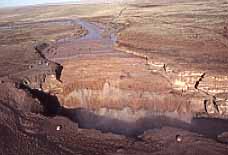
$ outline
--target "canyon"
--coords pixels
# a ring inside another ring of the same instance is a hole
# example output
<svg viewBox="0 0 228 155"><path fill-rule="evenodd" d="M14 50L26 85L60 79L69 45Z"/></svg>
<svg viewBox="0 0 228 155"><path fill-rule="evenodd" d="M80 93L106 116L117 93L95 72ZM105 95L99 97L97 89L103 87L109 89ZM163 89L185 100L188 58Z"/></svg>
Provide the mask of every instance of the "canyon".
<svg viewBox="0 0 228 155"><path fill-rule="evenodd" d="M1 135L8 147L0 147L0 153L18 154L27 154L33 152L37 154L49 153L53 150L52 154L140 154L194 154L227 154L227 136L228 97L227 52L226 7L228 3L213 1L192 1L188 3L174 0L175 1L157 1L156 4L150 1L108 4L74 4L43 6L33 6L31 14L24 14L32 8L27 7L16 10L1 10L0 36L5 36L0 40L1 52L1 60L0 83L1 87L0 100L1 131L6 134ZM9 139L15 139L14 150L10 149ZM35 147L22 150L19 146L24 144ZM183 137L183 142L179 143L176 138ZM59 131L55 130L57 125Z"/></svg>

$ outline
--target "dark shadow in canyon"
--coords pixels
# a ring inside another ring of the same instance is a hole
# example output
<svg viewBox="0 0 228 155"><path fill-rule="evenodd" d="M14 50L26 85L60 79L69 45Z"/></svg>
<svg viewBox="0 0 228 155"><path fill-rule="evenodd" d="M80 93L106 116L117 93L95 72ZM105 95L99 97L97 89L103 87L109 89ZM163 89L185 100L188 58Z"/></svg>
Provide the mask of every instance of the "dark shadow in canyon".
<svg viewBox="0 0 228 155"><path fill-rule="evenodd" d="M120 134L132 137L135 137L141 134L145 131L151 129L166 127L171 127L178 128L197 133L201 135L209 138L216 139L218 135L224 132L228 131L228 120L205 118L193 118L191 123L189 123L173 118L168 117L164 115L154 116L150 116L136 120L136 121L129 122L116 119L106 116L100 116L88 110L83 108L73 109L69 109L63 108L61 112L61 116L62 115L69 118L78 124L80 128L92 129L96 129L105 132L111 132L116 134Z"/></svg>
<svg viewBox="0 0 228 155"><path fill-rule="evenodd" d="M91 129L96 129L101 131L105 133L112 132L110 133L125 135L131 137L136 137L144 133L144 131L151 129L158 129L164 127L171 127L178 128L197 133L208 138L217 139L218 135L228 131L228 120L224 120L215 118L193 118L191 123L186 122L176 119L179 117L172 118L161 114L159 115L153 115L151 114L145 117L141 118L137 120L126 121L118 119L113 118L107 114L102 116L97 114L90 110L84 108L68 109L60 106L59 100L56 96L46 93L36 89L32 89L24 85L20 85L20 89L24 89L24 90L29 92L33 97L38 99L44 108L44 116L55 116L57 115L66 117L78 124L80 128ZM121 115L117 109L114 115Z"/></svg>
<svg viewBox="0 0 228 155"><path fill-rule="evenodd" d="M43 92L36 89L32 89L31 88L30 93L39 100L44 107L44 115L50 116L54 116L58 114L59 113L61 108L58 98L56 96L46 93Z"/></svg>
<svg viewBox="0 0 228 155"><path fill-rule="evenodd" d="M111 132L116 134L127 135L125 136L135 137L141 134L145 131L149 129L160 128L164 126L170 126L180 128L187 128L187 123L186 123L163 116L156 117L158 116L142 118L136 121L132 121L130 122L112 118L107 116L100 116L84 108L70 109L63 108L62 111L62 115L67 117L78 124L80 128L92 129L96 129L101 131L105 133Z"/></svg>
<svg viewBox="0 0 228 155"><path fill-rule="evenodd" d="M22 89L30 94L33 98L37 98L40 102L43 107L43 110L42 114L46 116L55 116L60 112L61 108L60 103L57 97L57 96L49 94L37 89L33 89L26 85L22 82L16 83L16 85L17 89ZM40 111L37 111L37 113L40 113Z"/></svg>

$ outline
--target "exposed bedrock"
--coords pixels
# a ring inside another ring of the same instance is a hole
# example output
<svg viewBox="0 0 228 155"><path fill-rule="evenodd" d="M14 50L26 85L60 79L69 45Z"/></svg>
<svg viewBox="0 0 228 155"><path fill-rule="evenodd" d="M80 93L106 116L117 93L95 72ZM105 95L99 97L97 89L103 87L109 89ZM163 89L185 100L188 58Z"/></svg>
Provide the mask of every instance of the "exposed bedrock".
<svg viewBox="0 0 228 155"><path fill-rule="evenodd" d="M70 61L65 63L61 78L62 82L61 83L51 76L47 77L46 81L42 86L43 92L56 94L61 104L66 108L74 109L77 108L84 108L90 110L99 115L107 115L113 118L130 121L135 121L141 118L147 117L149 115L164 115L177 118L186 121L190 121L192 112L203 112L204 106L200 109L193 106L191 101L188 97L181 95L181 93L172 89L172 85L168 79L162 75L151 71L142 59L134 58L111 58L107 59L93 60L84 60ZM182 113L184 117L179 117Z"/></svg>
<svg viewBox="0 0 228 155"><path fill-rule="evenodd" d="M84 60L70 61L64 64L64 68L61 79L64 83L58 82L54 76L49 76L43 86L43 90L57 95L62 105L68 108L85 108L95 110L102 110L99 108L118 109L128 108L133 111L143 110L160 113L170 112L179 113L189 113L194 114L199 113L218 114L227 115L227 96L228 90L226 87L228 80L227 76L216 76L213 74L194 71L188 71L178 72L174 70L169 66L165 66L165 64L144 59L132 58L113 58L108 60Z"/></svg>
<svg viewBox="0 0 228 155"><path fill-rule="evenodd" d="M20 71L14 73L7 76L0 76L0 100L5 103L7 103L11 106L17 109L25 112L42 113L48 113L47 110L50 104L51 107L51 98L55 96L51 94L46 94L42 92L42 86L45 81L47 77L52 77L60 83L60 78L63 67L59 64L50 61L43 56L41 51L50 45L43 43L28 51L33 54L33 59L31 59L29 64L26 64L28 67ZM21 62L19 65L24 64Z"/></svg>
<svg viewBox="0 0 228 155"><path fill-rule="evenodd" d="M215 107L211 107L213 104L213 96L202 95L198 90L188 93L173 89L171 84L167 78L157 73L149 71L144 60L133 58L127 58L127 63L125 58L113 58L108 60L106 59L93 60L95 59L71 61L64 63L64 67L61 78L62 82L57 81L54 77L48 76L45 83L42 86L43 91L48 94L55 94L58 98L59 103L64 107L61 110L60 114L69 118L73 121L79 124L80 128L96 129L105 132L109 132L131 136L136 136L149 129L160 128L167 126L181 128L186 130L195 132L214 139L227 130L226 120L211 118L196 118L194 114L205 112L204 103L201 103L202 97L208 98L208 103L212 102L207 108L215 109ZM193 90L195 89L193 84Z"/></svg>
<svg viewBox="0 0 228 155"><path fill-rule="evenodd" d="M124 47L120 44L115 47L121 51L135 55L144 59L145 63L148 67L148 69L161 75L166 78L169 82L172 90L176 90L178 92L183 96L187 97L191 103L191 109L197 110L193 112L205 112L209 114L220 114L224 116L228 114L228 87L227 85L228 81L228 77L225 72L220 72L221 68L215 69L210 69L203 65L208 69L201 69L196 67L196 64L192 64L184 63L176 64L170 60L166 60L166 58L159 57L151 58L151 55L140 51L140 50Z"/></svg>
<svg viewBox="0 0 228 155"><path fill-rule="evenodd" d="M24 89L19 89L14 86L16 85L10 82L5 82L0 84L0 98L1 102L6 103L10 106L15 108L16 109L27 112L42 113L44 110L43 106L40 103L38 99L35 99L31 96L27 94L29 93L23 90Z"/></svg>
<svg viewBox="0 0 228 155"><path fill-rule="evenodd" d="M65 63L61 78L61 82L56 80L55 76L48 76L42 86L43 91L57 96L60 103L64 108L73 109L84 108L96 115L108 117L129 122L133 122L146 117L162 115L180 120L190 122L194 114L206 113L220 117L226 117L227 113L227 101L226 97L227 91L225 87L227 77L224 76L216 77L207 73L192 71L178 72L180 73L173 72L167 65L166 72L164 69L164 65L157 63L152 64L152 62L137 58L112 58L108 60L104 59L96 60L84 60L70 61Z"/></svg>
<svg viewBox="0 0 228 155"><path fill-rule="evenodd" d="M100 129L119 133L128 133L121 129L132 130L143 131L147 129L169 125L177 127L184 121L190 123L195 115L200 113L215 114L221 116L227 115L226 99L227 89L225 85L227 77L225 75L217 76L208 71L191 68L181 68L170 63L164 63L165 61L150 58L150 55L118 46L115 48L119 51L101 46L102 40L93 45L95 47L90 47L88 43L94 43L94 41L83 39L76 42L67 42L56 48L54 52L59 53L49 58L54 60L63 58L65 60L62 65L54 63L46 59L45 51L49 45L44 43L35 48L42 59L37 65L44 65L44 69L42 73L38 72L30 75L27 79L23 79L22 82L26 87L24 90L28 91L32 96L37 99L47 113L57 113L48 110L53 108L52 104L57 105L57 109L62 106L60 114L68 117L74 121L78 122L80 127ZM154 122L163 122L163 125L159 125L144 120L148 118L154 120ZM113 128L112 123L114 119L117 123L124 124ZM151 127L145 127L146 124L151 124ZM130 123L131 128L125 128ZM105 130L106 127L111 129Z"/></svg>

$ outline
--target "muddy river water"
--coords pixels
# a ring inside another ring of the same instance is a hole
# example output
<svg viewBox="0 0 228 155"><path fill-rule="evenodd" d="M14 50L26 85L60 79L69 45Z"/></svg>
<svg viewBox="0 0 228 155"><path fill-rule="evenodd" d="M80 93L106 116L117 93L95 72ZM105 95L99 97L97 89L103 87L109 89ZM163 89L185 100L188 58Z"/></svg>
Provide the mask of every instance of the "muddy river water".
<svg viewBox="0 0 228 155"><path fill-rule="evenodd" d="M62 22L66 23L70 23L74 25L79 25L88 32L87 34L81 37L76 39L72 37L60 39L61 40L57 40L57 43L61 43L72 42L77 43L75 42L92 41L100 41L103 43L99 43L104 45L110 48L115 42L117 39L116 40L116 35L113 33L109 34L109 36L104 37L105 29L100 25L93 23L91 23L81 19L75 19L73 20L63 20Z"/></svg>

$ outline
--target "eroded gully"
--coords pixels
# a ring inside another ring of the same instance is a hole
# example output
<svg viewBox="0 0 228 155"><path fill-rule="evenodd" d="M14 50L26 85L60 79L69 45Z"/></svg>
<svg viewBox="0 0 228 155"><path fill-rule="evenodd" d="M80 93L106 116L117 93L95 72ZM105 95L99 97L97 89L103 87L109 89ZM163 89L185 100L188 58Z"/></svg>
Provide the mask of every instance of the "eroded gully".
<svg viewBox="0 0 228 155"><path fill-rule="evenodd" d="M180 117L186 117L178 114L174 112L155 113L150 111L142 110L137 111L124 107L118 110L106 108L105 107L101 110L93 110L83 106L79 108L73 108L63 107L61 113L63 115L69 117L73 121L79 124L79 127L84 128L91 128L100 130L104 132L112 132L118 134L122 134L130 136L135 136L143 133L144 131L149 129L160 128L164 126L168 126L180 128L188 130L199 133L203 135L211 138L215 138L223 132L228 131L228 121L226 120L205 118L200 119L192 117L190 113L187 118L187 122L185 119L181 119ZM84 36L79 39L68 38L57 41L53 46L56 49L51 52L46 52L45 54L47 58L53 61L58 62L64 65L65 61L76 61L86 59L96 59L109 57L124 58L136 58L133 55L118 51L113 48L114 43L117 40L114 34L108 35L112 37L103 37L104 29L97 24L78 19L76 20L70 20L72 23L81 25L85 29L88 31L88 34Z"/></svg>

